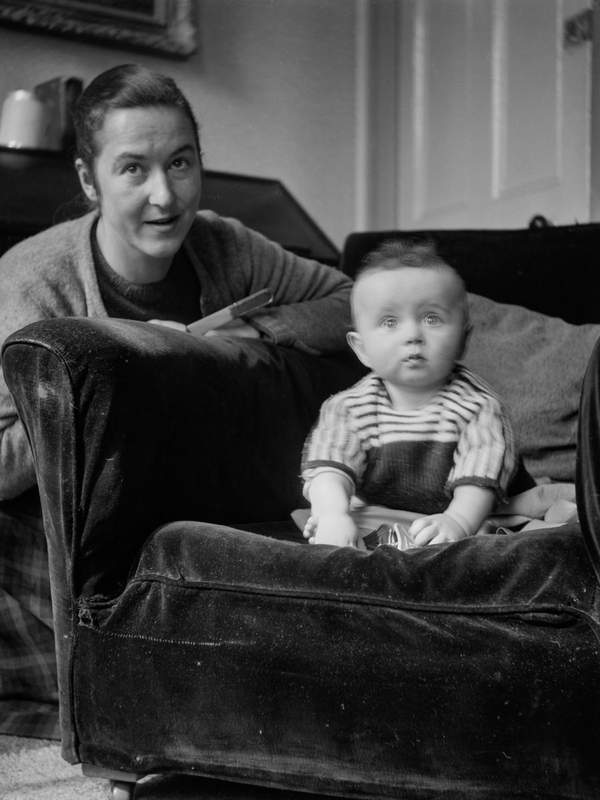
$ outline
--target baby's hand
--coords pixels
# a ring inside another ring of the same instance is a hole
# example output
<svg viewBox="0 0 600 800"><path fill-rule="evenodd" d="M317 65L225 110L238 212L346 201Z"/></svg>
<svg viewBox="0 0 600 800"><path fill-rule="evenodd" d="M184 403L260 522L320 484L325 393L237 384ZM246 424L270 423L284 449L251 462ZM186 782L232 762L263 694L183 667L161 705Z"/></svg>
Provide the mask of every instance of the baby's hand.
<svg viewBox="0 0 600 800"><path fill-rule="evenodd" d="M416 545L420 546L432 544L455 542L468 537L469 534L465 530L460 523L447 513L438 513L415 520L410 526L409 531Z"/></svg>
<svg viewBox="0 0 600 800"><path fill-rule="evenodd" d="M308 539L310 544L328 544L342 547L346 546L357 547L364 550L364 544L359 536L357 527L350 515L342 513L324 514L317 518L312 516L308 519L303 532L304 537Z"/></svg>

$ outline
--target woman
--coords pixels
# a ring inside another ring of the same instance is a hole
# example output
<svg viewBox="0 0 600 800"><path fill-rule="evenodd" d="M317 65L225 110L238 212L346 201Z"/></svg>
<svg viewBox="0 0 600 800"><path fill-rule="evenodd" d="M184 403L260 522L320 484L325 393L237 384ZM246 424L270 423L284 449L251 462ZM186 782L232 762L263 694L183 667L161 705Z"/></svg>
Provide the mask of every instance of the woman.
<svg viewBox="0 0 600 800"><path fill-rule="evenodd" d="M274 301L270 307L218 330L217 335L260 338L318 355L344 349L349 318L348 305L350 281L334 269L296 256L234 220L221 218L209 211L197 212L202 189L202 165L197 122L185 97L171 79L135 65L122 65L102 73L83 91L74 113L77 152L75 164L82 188L93 209L85 216L56 226L15 246L0 259L0 345L9 334L38 319L65 316L113 317L163 322L180 328L262 288L271 288ZM11 642L4 663L0 654L0 696L36 696L41 701L55 702L54 659L49 602L27 609L31 596L48 597L47 567L42 557L43 537L33 463L26 436L5 383L0 376L0 639ZM16 721L10 709L0 709L0 732L52 735L39 721L40 707L32 707L30 716Z"/></svg>
<svg viewBox="0 0 600 800"><path fill-rule="evenodd" d="M202 187L201 156L197 125L188 103L172 80L132 64L113 68L97 77L82 94L75 112L77 147L76 165L82 188L95 210L80 219L58 225L14 247L0 260L0 343L13 331L37 319L59 316L121 317L141 320L162 319L187 324L263 288L273 289L274 305L251 318L219 332L223 335L254 336L319 354L345 349L350 281L334 269L297 257L233 220L226 220L206 211L197 213ZM34 484L34 473L28 446L4 384L0 385L0 500L15 497Z"/></svg>

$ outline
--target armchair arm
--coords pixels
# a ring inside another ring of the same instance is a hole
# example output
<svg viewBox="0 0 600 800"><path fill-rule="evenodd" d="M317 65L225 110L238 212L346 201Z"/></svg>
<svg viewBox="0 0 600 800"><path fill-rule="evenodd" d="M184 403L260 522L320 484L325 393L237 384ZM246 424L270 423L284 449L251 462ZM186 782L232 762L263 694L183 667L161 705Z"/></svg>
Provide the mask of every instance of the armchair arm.
<svg viewBox="0 0 600 800"><path fill-rule="evenodd" d="M156 527L168 521L190 519L231 523L284 519L302 501L298 475L301 446L324 398L359 377L359 369L350 357L318 357L257 341L217 338L201 340L164 328L134 321L70 318L39 321L11 335L3 348L3 365L6 379L30 439L41 497L54 586L64 587L64 602L72 602L82 594L112 597L119 594L144 540Z"/></svg>

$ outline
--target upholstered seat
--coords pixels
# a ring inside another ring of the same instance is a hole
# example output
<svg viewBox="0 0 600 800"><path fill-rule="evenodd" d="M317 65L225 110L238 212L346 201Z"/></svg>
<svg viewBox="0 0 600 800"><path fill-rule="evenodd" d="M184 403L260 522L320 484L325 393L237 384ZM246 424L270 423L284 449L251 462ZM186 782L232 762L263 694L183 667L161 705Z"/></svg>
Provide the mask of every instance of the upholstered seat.
<svg viewBox="0 0 600 800"><path fill-rule="evenodd" d="M453 791L457 797L480 796L511 797L517 786L522 796L583 796L599 787L596 766L600 735L600 683L591 681L598 668L598 602L593 571L577 527L513 536L484 536L449 548L440 546L403 553L384 545L371 553L282 542L221 526L176 521L157 530L146 543L124 592L115 602L81 600L73 660L73 688L79 757L86 763L109 763L128 772L192 771L247 782L362 797L429 797Z"/></svg>

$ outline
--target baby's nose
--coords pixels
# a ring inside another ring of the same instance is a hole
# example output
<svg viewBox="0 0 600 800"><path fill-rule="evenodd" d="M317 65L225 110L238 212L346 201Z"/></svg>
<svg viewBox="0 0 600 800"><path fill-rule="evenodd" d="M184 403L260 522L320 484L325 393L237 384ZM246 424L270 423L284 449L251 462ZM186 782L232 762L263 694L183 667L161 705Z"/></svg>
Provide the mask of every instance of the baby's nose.
<svg viewBox="0 0 600 800"><path fill-rule="evenodd" d="M404 330L403 330L405 341L409 344L420 343L423 339L421 328L416 320L407 320L404 325Z"/></svg>

